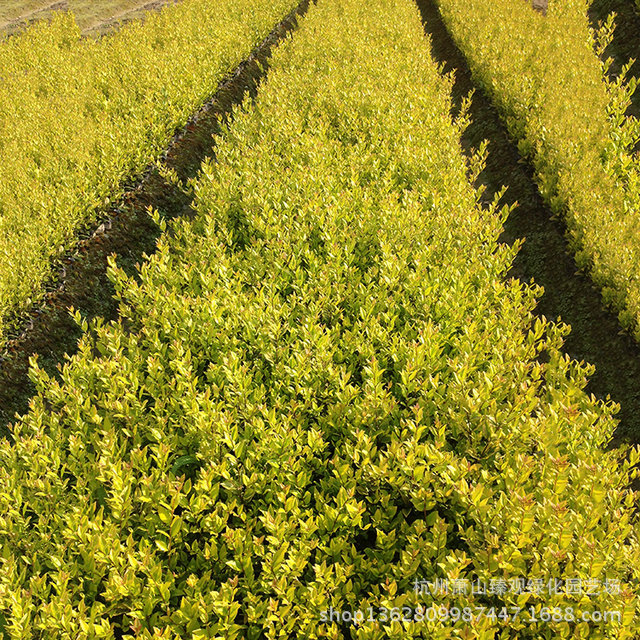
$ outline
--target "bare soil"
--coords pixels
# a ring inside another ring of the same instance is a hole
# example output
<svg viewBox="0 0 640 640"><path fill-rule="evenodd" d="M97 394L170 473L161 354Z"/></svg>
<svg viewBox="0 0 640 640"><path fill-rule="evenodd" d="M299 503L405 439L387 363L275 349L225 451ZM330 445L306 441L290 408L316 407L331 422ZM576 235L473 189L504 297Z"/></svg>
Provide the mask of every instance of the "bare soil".
<svg viewBox="0 0 640 640"><path fill-rule="evenodd" d="M51 19L56 12L63 11L72 11L84 36L100 36L117 29L132 20L143 19L151 12L160 10L164 6L178 2L180 0L97 0L91 3L84 0L59 0L52 2L40 2L32 9L33 3L13 0L12 6L3 8L0 12L0 34L10 35L15 34L34 21ZM8 15L15 15L12 19L2 18ZM23 3L25 10L20 10Z"/></svg>

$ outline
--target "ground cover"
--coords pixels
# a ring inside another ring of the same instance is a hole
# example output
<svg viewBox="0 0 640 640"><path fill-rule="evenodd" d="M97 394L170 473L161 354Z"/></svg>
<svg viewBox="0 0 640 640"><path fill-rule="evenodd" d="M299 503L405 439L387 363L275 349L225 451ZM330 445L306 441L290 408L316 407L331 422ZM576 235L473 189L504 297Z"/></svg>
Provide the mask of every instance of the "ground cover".
<svg viewBox="0 0 640 640"><path fill-rule="evenodd" d="M505 277L518 248L498 244L507 210L481 204L482 195L468 183L484 166L477 155L468 166L459 143L467 121L450 119L450 88L429 56L417 7L408 0L320 0L308 13L295 37L275 51L267 83L234 117L193 186L196 219L172 224L136 279L113 265L111 274L120 303L120 321L87 326L79 349L56 382L35 366L31 374L39 390L28 413L12 427L9 440L0 444L0 603L5 629L15 637L103 637L614 638L634 637L639 553L629 469L638 456L603 450L615 427L610 408L584 394L587 368L562 355L563 327L533 317L537 289ZM414 579L597 580L599 593L536 593L535 582L522 592L435 594L448 613L426 621L416 613L426 599L414 590ZM565 605L575 614L584 610L619 611L621 616L596 624L566 617ZM342 613L377 617L353 628ZM543 607L563 607L563 620L549 620ZM498 618L502 606L523 611L517 619ZM331 608L341 613L341 622L323 622ZM396 619L383 621L380 606Z"/></svg>
<svg viewBox="0 0 640 640"><path fill-rule="evenodd" d="M232 1L185 0L139 23L131 23L111 37L96 41L83 39L77 26L67 14L58 14L51 23L36 23L20 36L0 42L0 150L0 345L7 341L7 324L15 324L12 318L40 298L55 261L72 246L80 229L122 193L123 183L139 173L165 148L175 131L212 95L222 78L237 65L293 6L290 0L275 0L257 5L248 0Z"/></svg>

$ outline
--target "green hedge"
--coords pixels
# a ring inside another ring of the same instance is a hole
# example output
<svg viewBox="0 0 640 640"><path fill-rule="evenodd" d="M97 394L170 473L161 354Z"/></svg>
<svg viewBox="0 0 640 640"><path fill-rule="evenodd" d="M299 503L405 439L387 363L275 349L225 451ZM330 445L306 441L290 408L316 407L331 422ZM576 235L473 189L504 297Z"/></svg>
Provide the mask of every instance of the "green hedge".
<svg viewBox="0 0 640 640"><path fill-rule="evenodd" d="M58 14L51 24L44 22L28 28L23 34L0 41L0 348L6 339L6 319L41 295L43 283L50 274L52 260L69 248L80 226L92 220L99 208L120 195L122 183L143 170L167 145L172 135L215 90L220 80L242 60L296 4L293 0L269 0L257 3L250 0L184 0L177 5L150 15L144 23L132 23L97 42L82 38L71 14Z"/></svg>
<svg viewBox="0 0 640 640"><path fill-rule="evenodd" d="M418 12L411 0L323 0L312 6L294 38L278 49L256 102L240 109L194 185L197 219L176 223L134 280L113 265L111 272L121 303L122 321L89 328L58 382L34 366L39 393L0 451L0 609L10 638L560 638L633 638L639 558L628 463L603 448L615 427L611 409L583 393L588 368L567 359L560 350L564 328L532 317L537 291L505 276L516 250L496 243L506 211L483 209L468 179L459 141L465 121L450 121L449 86L430 59ZM621 611L622 624L532 622L483 618L475 622L322 623L328 609L348 611L431 604L413 590L414 580L520 578L620 579L623 593L560 597L532 593L438 598L437 603L462 606L551 606Z"/></svg>

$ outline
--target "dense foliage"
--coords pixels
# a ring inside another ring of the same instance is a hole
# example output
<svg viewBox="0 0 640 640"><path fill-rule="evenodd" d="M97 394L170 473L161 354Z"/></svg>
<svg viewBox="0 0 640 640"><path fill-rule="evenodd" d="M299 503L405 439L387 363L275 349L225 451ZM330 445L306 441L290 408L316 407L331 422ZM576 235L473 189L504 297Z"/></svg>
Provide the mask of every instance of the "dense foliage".
<svg viewBox="0 0 640 640"><path fill-rule="evenodd" d="M555 213L565 217L578 266L589 268L596 283L602 288L604 299L618 310L621 322L640 338L640 249L637 241L640 221L640 162L630 151L640 135L639 122L624 115L636 83L624 85L624 76L615 81L607 80L608 65L600 62L596 51L603 51L611 25L596 38L589 29L586 0L558 0L551 3L546 18L519 0L437 0L447 26L469 63L476 80L495 100L522 152L533 161L540 191Z"/></svg>
<svg viewBox="0 0 640 640"><path fill-rule="evenodd" d="M564 328L533 318L536 290L504 277L516 250L496 243L506 211L482 208L466 174L481 170L480 156L467 168L458 142L466 120L450 121L449 83L438 74L412 0L323 0L312 6L295 37L275 52L273 66L256 102L241 108L194 185L197 218L172 225L136 280L112 265L112 276L121 301L122 321L86 327L79 353L66 364L60 382L33 367L39 393L0 449L0 622L10 638L379 638L631 638L640 562L628 463L603 448L615 427L610 408L584 394L587 367L568 360L560 351ZM357 628L320 623L324 611L432 604L413 591L414 580L515 578L620 580L621 594L551 596L534 593L441 597L437 603L460 606L573 606L577 610L621 610L621 623L503 621L494 615L477 621L365 622Z"/></svg>
<svg viewBox="0 0 640 640"><path fill-rule="evenodd" d="M50 271L51 260L67 248L81 224L88 222L106 199L116 197L123 181L143 169L167 144L172 134L214 91L221 78L240 62L285 14L296 5L292 0L272 0L258 3L248 0L187 0L148 17L144 24L132 23L118 33L97 42L82 38L70 14L59 14L52 22L33 25L23 35L0 42L0 347L6 336L5 321L9 313L25 306L40 290Z"/></svg>

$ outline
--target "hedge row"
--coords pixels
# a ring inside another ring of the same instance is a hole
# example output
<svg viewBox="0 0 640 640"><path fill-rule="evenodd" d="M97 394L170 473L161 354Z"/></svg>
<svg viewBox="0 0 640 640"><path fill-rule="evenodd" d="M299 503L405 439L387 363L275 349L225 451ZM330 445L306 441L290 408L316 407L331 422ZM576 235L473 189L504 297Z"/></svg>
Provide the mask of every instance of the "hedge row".
<svg viewBox="0 0 640 640"><path fill-rule="evenodd" d="M481 170L481 158L466 166L459 141L466 120L450 121L450 86L430 59L418 12L411 0L320 0L308 13L296 35L274 53L270 74L256 101L240 108L194 185L196 219L174 223L135 279L111 265L122 314L120 322L87 326L78 352L65 366L59 382L34 365L31 373L39 389L29 411L13 425L11 441L0 444L0 610L5 633L12 638L494 638L631 638L640 561L629 464L604 447L615 427L611 409L584 394L588 367L570 361L560 352L564 328L532 317L537 290L504 277L517 249L496 244L506 210L483 209L466 173ZM522 593L437 595L434 602L451 607L523 607L520 618L506 622L495 614L475 620L420 620L431 601L414 590L414 580L531 580ZM531 622L531 608L540 619L548 605L620 612L620 622ZM621 591L599 589L599 595L536 593L535 580L606 580ZM412 620L385 622L382 608L411 607L395 612ZM343 622L358 611L378 621Z"/></svg>
<svg viewBox="0 0 640 640"><path fill-rule="evenodd" d="M532 160L541 194L556 214L564 216L578 266L589 269L595 282L602 290L604 300L619 312L620 322L640 339L640 251L637 240L640 222L640 162L630 152L640 135L639 122L624 115L635 84L626 87L622 79L610 83L606 78L608 64L602 64L596 52L604 50L602 39L591 32L587 15L587 0L557 0L551 3L547 17L532 10L528 4L517 0L498 0L490 2L479 0L436 0L448 28L468 61L475 79L493 98L524 155Z"/></svg>
<svg viewBox="0 0 640 640"><path fill-rule="evenodd" d="M82 38L71 14L58 14L51 24L44 22L28 28L23 34L0 42L0 348L6 337L6 320L11 313L21 310L41 294L43 282L51 273L51 261L68 248L80 226L94 218L96 210L118 196L123 182L144 169L168 143L171 136L214 91L225 74L231 71L295 4L293 0L269 0L258 3L248 0L186 0L152 15L143 23L131 23L117 33L97 41Z"/></svg>

